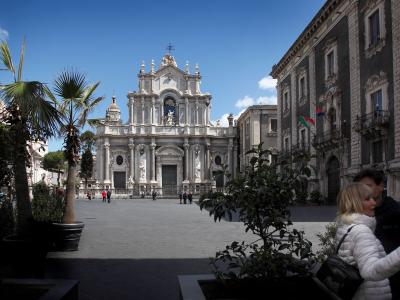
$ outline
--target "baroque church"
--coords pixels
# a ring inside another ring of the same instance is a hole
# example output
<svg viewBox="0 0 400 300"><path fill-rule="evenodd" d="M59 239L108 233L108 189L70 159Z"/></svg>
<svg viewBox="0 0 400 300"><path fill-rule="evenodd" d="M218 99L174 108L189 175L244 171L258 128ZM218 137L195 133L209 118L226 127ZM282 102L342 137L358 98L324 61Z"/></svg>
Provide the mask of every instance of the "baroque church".
<svg viewBox="0 0 400 300"><path fill-rule="evenodd" d="M106 116L97 127L96 138L96 177L99 187L139 194L155 191L160 195L175 194L184 191L198 193L223 187L226 179L221 172L223 164L227 166L227 171L233 174L237 167L236 129L233 123L233 115L228 116L229 127L221 127L218 123L214 125L210 122L212 98L210 94L200 92L201 77L198 65L196 65L194 74L191 74L188 62L183 70L179 68L173 56L169 53L163 57L157 71L153 60L150 66L150 70L146 72L146 65L142 63L138 76L138 91L127 92L129 118L127 122L121 121L121 111L114 96L106 112Z"/></svg>

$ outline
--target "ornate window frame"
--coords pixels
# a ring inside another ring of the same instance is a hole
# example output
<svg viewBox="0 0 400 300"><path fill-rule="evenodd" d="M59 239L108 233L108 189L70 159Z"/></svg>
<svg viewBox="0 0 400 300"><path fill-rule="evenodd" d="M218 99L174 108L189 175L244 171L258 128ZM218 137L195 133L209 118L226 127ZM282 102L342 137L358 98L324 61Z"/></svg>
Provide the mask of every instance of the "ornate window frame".
<svg viewBox="0 0 400 300"><path fill-rule="evenodd" d="M284 84L281 89L282 101L282 115L285 117L289 115L291 106L290 87L288 84Z"/></svg>
<svg viewBox="0 0 400 300"><path fill-rule="evenodd" d="M278 121L278 119L273 117L271 118L269 118L269 120L268 125L269 123L268 129L268 133L270 133L274 134L278 132L277 125L279 124L276 124L276 131L272 130L272 120L276 120L277 123Z"/></svg>
<svg viewBox="0 0 400 300"><path fill-rule="evenodd" d="M365 85L365 90L366 110L366 114L370 113L374 111L374 107L372 107L371 95L376 92L380 90L382 91L382 110L388 110L388 88L389 84L386 73L385 73L381 71L379 74L372 75L367 81Z"/></svg>
<svg viewBox="0 0 400 300"><path fill-rule="evenodd" d="M307 102L308 98L308 87L307 72L307 68L305 67L301 67L303 68L300 68L297 74L297 83L298 99L298 103L299 105L303 105ZM304 80L304 87L303 94L301 94L301 80Z"/></svg>
<svg viewBox="0 0 400 300"><path fill-rule="evenodd" d="M304 148L307 147L309 139L308 131L306 127L303 124L299 123L298 128L298 139L299 143L298 146L303 150L302 145L304 145ZM304 142L301 141L303 140L302 137L301 132L304 132Z"/></svg>
<svg viewBox="0 0 400 300"><path fill-rule="evenodd" d="M364 36L365 37L364 44L364 51L366 58L370 58L378 53L382 50L386 43L386 26L384 0L369 0L366 5L364 12L364 27L365 31ZM371 37L369 22L369 19L377 10L379 15L379 26L380 34L379 41L375 44L370 43Z"/></svg>
<svg viewBox="0 0 400 300"><path fill-rule="evenodd" d="M327 92L323 98L324 98L325 105L327 114L324 120L323 124L324 132L330 130L331 126L330 119L328 113L332 107L335 109L336 116L335 114L336 120L336 128L340 130L341 124L341 106L342 94L340 90L336 87L331 87Z"/></svg>
<svg viewBox="0 0 400 300"><path fill-rule="evenodd" d="M337 81L339 68L338 63L338 59L337 42L336 38L327 41L325 46L324 49L324 66L325 82L327 86L331 86L332 85ZM331 73L331 75L329 71L329 57L331 53L333 56L333 69Z"/></svg>

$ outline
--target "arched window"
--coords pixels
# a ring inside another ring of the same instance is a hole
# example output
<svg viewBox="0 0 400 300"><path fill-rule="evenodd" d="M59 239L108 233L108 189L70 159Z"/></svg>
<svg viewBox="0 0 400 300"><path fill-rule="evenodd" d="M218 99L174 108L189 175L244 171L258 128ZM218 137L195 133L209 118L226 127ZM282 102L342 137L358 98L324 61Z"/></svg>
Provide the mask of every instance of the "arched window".
<svg viewBox="0 0 400 300"><path fill-rule="evenodd" d="M165 124L170 125L175 125L176 121L176 105L175 100L171 97L167 97L164 101L164 114Z"/></svg>

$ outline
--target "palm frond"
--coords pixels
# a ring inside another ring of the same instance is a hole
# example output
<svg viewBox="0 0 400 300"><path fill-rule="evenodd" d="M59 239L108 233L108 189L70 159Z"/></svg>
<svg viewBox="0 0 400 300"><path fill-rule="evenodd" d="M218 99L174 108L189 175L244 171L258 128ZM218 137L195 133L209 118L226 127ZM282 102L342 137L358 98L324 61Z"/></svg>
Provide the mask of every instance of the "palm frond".
<svg viewBox="0 0 400 300"><path fill-rule="evenodd" d="M88 125L92 127L95 127L101 124L101 119L88 119L87 122Z"/></svg>
<svg viewBox="0 0 400 300"><path fill-rule="evenodd" d="M84 75L79 73L75 71L64 71L56 78L54 90L57 95L64 99L78 99L83 97L86 88L86 84Z"/></svg>
<svg viewBox="0 0 400 300"><path fill-rule="evenodd" d="M1 56L1 60L3 64L7 69L8 70L13 73L14 77L14 81L16 81L15 75L15 71L10 52L8 45L4 40L0 45Z"/></svg>
<svg viewBox="0 0 400 300"><path fill-rule="evenodd" d="M15 105L17 106L22 117L29 121L33 130L42 130L45 136L49 136L56 135L61 123L62 116L55 106L53 102L46 99L45 85L37 81L23 82L25 81L18 81L11 84L5 85L2 91L2 95L8 105Z"/></svg>
<svg viewBox="0 0 400 300"><path fill-rule="evenodd" d="M21 81L22 79L22 73L24 61L25 45L25 37L24 39L21 48L20 58L19 62L17 78L17 81Z"/></svg>

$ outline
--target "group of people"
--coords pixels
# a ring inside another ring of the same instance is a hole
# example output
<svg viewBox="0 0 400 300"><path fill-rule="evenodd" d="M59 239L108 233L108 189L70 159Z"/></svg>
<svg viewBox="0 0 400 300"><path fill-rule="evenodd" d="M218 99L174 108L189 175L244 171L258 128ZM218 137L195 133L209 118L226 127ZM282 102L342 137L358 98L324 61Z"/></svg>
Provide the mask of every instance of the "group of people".
<svg viewBox="0 0 400 300"><path fill-rule="evenodd" d="M193 196L191 192L186 193L186 191L182 194L183 193L179 193L179 198L180 204L187 204L188 201L190 205L191 203L192 205L193 197Z"/></svg>
<svg viewBox="0 0 400 300"><path fill-rule="evenodd" d="M102 196L102 202L106 202L106 198L107 200L107 202L110 203L111 201L111 194L112 194L110 190L105 191L104 189L101 194Z"/></svg>
<svg viewBox="0 0 400 300"><path fill-rule="evenodd" d="M352 299L400 299L400 203L391 198L384 195L384 173L373 169L366 169L356 175L353 182L342 189L338 196L338 215L337 220L338 228L335 239L339 242L351 227L351 230L345 238L339 249L338 254L345 262L357 266L361 276L364 279Z"/></svg>

